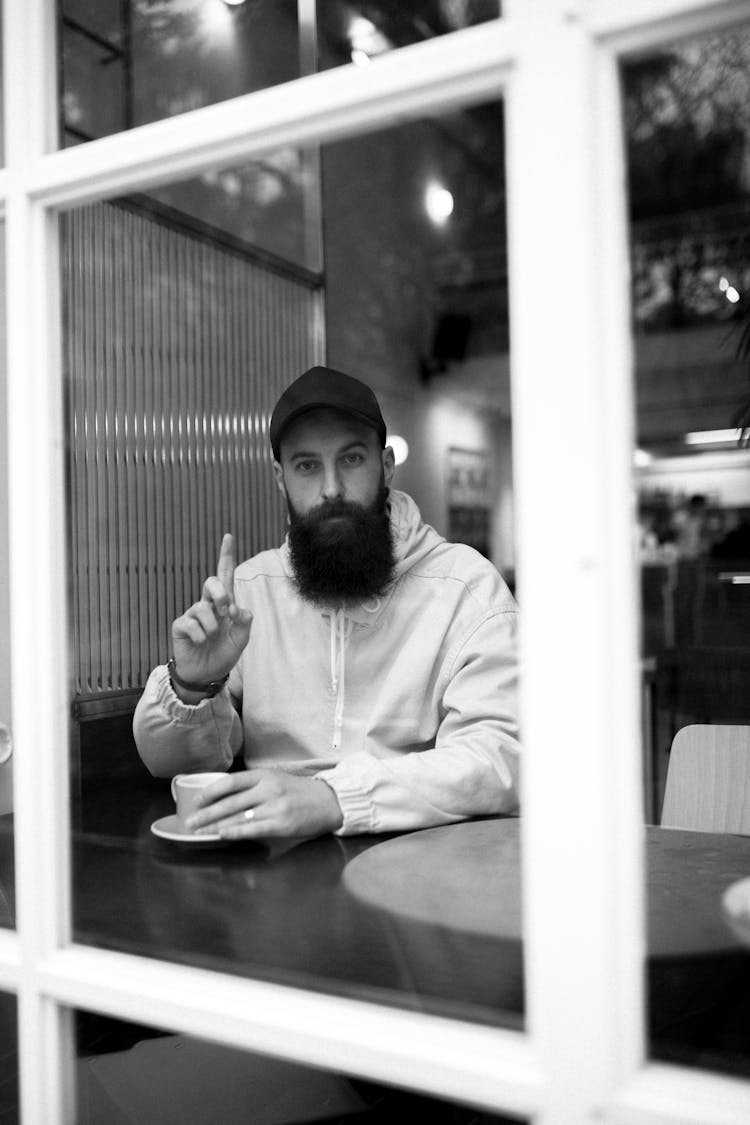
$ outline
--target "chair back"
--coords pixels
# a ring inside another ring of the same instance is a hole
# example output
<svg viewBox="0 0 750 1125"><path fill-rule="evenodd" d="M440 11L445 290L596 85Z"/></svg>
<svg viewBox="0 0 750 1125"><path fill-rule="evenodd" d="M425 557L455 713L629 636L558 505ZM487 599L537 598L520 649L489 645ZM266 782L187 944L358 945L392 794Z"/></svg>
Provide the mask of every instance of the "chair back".
<svg viewBox="0 0 750 1125"><path fill-rule="evenodd" d="M750 726L710 724L686 726L678 731L672 741L661 820L661 826L711 832L726 832L750 834Z"/></svg>

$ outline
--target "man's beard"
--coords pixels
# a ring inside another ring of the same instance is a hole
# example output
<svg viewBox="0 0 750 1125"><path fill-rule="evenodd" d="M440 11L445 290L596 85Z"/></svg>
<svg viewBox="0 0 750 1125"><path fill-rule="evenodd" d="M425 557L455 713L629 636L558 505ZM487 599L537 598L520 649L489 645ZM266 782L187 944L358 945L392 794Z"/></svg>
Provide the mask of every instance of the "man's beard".
<svg viewBox="0 0 750 1125"><path fill-rule="evenodd" d="M297 512L287 498L290 522L288 541L296 585L302 597L316 603L354 603L383 594L393 578L396 562L389 520L385 505L387 491L382 480L378 495L370 507L341 499L325 501L303 516Z"/></svg>

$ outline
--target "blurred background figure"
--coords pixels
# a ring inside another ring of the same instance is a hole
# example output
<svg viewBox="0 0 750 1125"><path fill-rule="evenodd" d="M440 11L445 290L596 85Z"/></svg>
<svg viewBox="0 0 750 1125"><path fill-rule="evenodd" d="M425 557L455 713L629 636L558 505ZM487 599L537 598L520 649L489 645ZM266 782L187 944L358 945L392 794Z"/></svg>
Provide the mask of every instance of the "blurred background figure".
<svg viewBox="0 0 750 1125"><path fill-rule="evenodd" d="M686 506L675 514L675 525L677 533L677 548L680 559L685 560L696 560L707 555L710 545L706 519L707 511L707 497L703 494L694 494L689 499Z"/></svg>
<svg viewBox="0 0 750 1125"><path fill-rule="evenodd" d="M705 494L693 494L684 507L675 513L674 521L678 562L677 584L675 594L675 609L676 641L679 646L692 646L699 642L701 631L701 618L705 593L704 561L709 549L706 519L707 500Z"/></svg>
<svg viewBox="0 0 750 1125"><path fill-rule="evenodd" d="M638 553L640 558L651 557L658 548L659 542L656 526L656 514L650 506L640 503L638 508L637 523L637 537Z"/></svg>

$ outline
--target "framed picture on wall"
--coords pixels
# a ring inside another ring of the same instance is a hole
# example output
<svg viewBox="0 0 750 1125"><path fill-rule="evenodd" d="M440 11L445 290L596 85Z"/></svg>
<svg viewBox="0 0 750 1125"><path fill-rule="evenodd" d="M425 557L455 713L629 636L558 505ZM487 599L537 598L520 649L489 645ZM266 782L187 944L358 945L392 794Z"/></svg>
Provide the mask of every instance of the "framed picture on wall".
<svg viewBox="0 0 750 1125"><path fill-rule="evenodd" d="M448 452L448 539L453 542L463 542L473 547L486 557L490 555L490 513L492 501L490 462L488 453L483 450L449 447Z"/></svg>

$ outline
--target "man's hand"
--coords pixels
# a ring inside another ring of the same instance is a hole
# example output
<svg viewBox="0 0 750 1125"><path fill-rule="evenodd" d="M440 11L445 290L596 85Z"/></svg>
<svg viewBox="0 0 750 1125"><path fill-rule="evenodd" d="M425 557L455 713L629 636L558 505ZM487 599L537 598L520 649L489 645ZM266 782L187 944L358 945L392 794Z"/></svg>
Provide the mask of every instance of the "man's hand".
<svg viewBox="0 0 750 1125"><path fill-rule="evenodd" d="M234 579L235 561L233 535L225 534L222 541L216 576L209 577L204 584L201 599L175 620L172 626L173 653L178 677L192 683L204 683L221 679L234 667L249 638L252 614L236 605L234 598Z"/></svg>
<svg viewBox="0 0 750 1125"><path fill-rule="evenodd" d="M291 837L315 837L334 831L343 824L343 816L335 793L324 781L314 778L295 776L276 769L260 768L230 774L205 788L200 800L201 808L186 821L188 830L209 829L227 839L254 839L272 836Z"/></svg>

